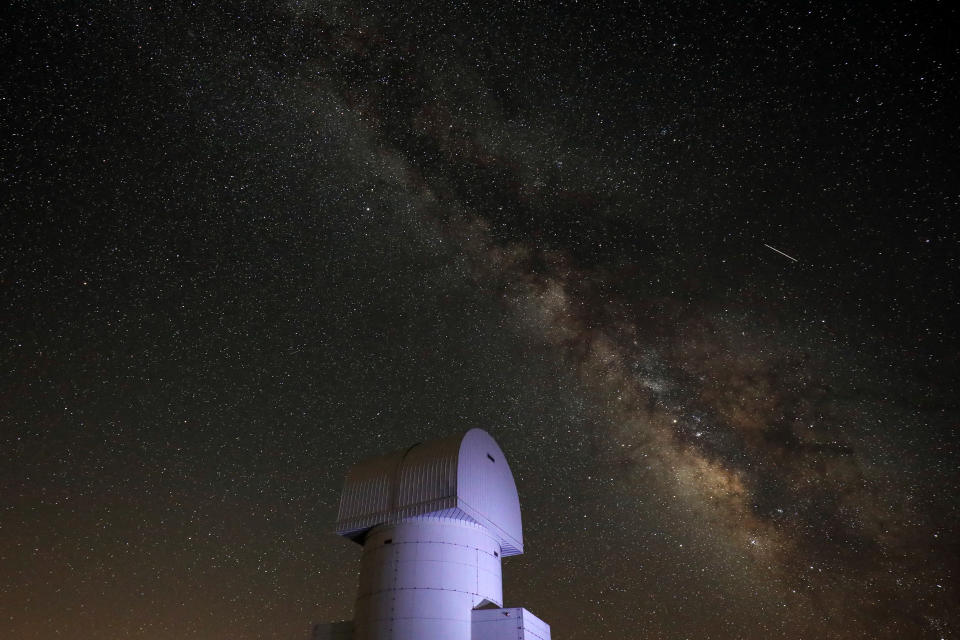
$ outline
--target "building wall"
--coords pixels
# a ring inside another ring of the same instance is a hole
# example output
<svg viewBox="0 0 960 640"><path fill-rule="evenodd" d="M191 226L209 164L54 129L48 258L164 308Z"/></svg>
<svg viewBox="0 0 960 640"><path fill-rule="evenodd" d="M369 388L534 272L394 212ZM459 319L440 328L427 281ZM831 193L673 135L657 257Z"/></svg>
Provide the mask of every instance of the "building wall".
<svg viewBox="0 0 960 640"><path fill-rule="evenodd" d="M472 640L472 608L487 603L502 604L502 583L499 542L484 528L468 521L442 518L422 518L391 525L382 525L371 531L364 544L354 620L354 640Z"/></svg>
<svg viewBox="0 0 960 640"><path fill-rule="evenodd" d="M504 609L490 609L476 610L472 612L472 640L551 640L550 626L525 609L521 608L506 608Z"/></svg>

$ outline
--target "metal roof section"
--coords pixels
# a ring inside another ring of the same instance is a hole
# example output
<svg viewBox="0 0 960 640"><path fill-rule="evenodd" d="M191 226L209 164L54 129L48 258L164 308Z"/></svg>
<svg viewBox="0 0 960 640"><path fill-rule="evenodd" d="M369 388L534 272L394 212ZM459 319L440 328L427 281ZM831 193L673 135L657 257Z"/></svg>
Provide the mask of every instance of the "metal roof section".
<svg viewBox="0 0 960 640"><path fill-rule="evenodd" d="M335 532L363 544L367 532L373 527L425 516L459 518L474 522L488 529L500 543L503 557L523 553L522 526L518 494L514 479L502 450L486 431L476 428L463 434L418 444L407 449L361 461L351 468L346 478Z"/></svg>

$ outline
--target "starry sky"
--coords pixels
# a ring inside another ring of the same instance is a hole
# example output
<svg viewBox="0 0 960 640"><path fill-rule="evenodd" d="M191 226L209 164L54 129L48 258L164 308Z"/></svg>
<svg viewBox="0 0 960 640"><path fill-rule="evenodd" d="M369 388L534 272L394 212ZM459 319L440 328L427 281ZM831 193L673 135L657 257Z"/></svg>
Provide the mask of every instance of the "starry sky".
<svg viewBox="0 0 960 640"><path fill-rule="evenodd" d="M218 3L54 2L14 2L3 27L0 273L0 638L305 639L311 623L351 618L360 549L332 533L344 473L358 459L477 426L489 431L508 454L522 500L526 554L504 561L505 606L525 606L552 626L555 639L960 638L960 438L958 434L960 231L957 10L946 3L590 2L392 3L305 0Z"/></svg>

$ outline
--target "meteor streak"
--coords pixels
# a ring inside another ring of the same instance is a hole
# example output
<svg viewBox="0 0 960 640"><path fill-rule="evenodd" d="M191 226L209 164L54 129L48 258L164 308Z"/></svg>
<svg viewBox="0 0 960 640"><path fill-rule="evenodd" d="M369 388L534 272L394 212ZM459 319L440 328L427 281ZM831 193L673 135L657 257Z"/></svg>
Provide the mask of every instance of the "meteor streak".
<svg viewBox="0 0 960 640"><path fill-rule="evenodd" d="M764 244L766 247L782 255L795 262L798 262L798 260L787 254L767 244Z"/></svg>

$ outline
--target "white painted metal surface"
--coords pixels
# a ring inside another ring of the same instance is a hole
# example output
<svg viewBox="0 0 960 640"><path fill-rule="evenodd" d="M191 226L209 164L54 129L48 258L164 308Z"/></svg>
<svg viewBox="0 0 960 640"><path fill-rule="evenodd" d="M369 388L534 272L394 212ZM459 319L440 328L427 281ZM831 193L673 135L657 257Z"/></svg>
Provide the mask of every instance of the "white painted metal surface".
<svg viewBox="0 0 960 640"><path fill-rule="evenodd" d="M446 518L419 518L399 523L376 527L367 537L362 558L354 621L354 640L426 640L431 639L470 640L472 624L471 611L475 607L488 602L502 605L502 581L498 542L485 528L470 521Z"/></svg>
<svg viewBox="0 0 960 640"><path fill-rule="evenodd" d="M523 552L522 527L518 495L512 474L502 451L490 435L481 429L472 429L464 434L416 445L406 450L365 460L353 466L346 479L337 522L337 532L360 542L370 529L380 524L395 523L412 517L435 515L469 519L488 528L500 542L502 556L517 555Z"/></svg>
<svg viewBox="0 0 960 640"><path fill-rule="evenodd" d="M458 488L458 506L476 521L493 531L501 542L503 555L507 556L520 554L523 550L521 517L518 494L513 477L502 450L488 433L480 429L473 429L464 434L460 447L457 470Z"/></svg>
<svg viewBox="0 0 960 640"><path fill-rule="evenodd" d="M490 609L476 610L472 612L472 640L551 640L550 626L525 609L521 608L507 608L505 609Z"/></svg>

